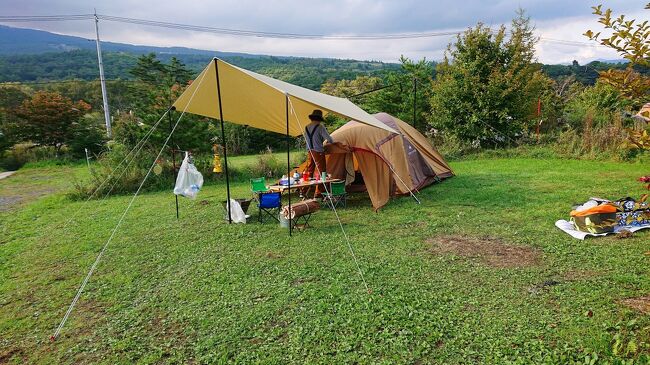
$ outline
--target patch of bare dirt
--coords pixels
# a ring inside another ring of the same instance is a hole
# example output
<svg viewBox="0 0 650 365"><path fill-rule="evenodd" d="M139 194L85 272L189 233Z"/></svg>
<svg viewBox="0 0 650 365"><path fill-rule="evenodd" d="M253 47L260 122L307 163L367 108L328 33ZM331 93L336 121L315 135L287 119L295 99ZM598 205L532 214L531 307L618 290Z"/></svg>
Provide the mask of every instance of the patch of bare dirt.
<svg viewBox="0 0 650 365"><path fill-rule="evenodd" d="M24 360L24 351L21 349L13 347L13 348L6 349L0 350L0 364L8 364L14 360L11 359L16 359L21 358L19 359Z"/></svg>
<svg viewBox="0 0 650 365"><path fill-rule="evenodd" d="M149 333L157 333L157 336L164 340L173 340L179 343L184 343L187 341L187 337L184 331L184 326L180 323L171 319L161 311L157 311L153 314L151 319L145 327Z"/></svg>
<svg viewBox="0 0 650 365"><path fill-rule="evenodd" d="M448 235L429 238L426 242L430 244L429 252L438 255L452 254L472 259L476 259L488 266L498 268L519 268L539 265L541 262L541 253L536 249L530 247L506 244L499 239L493 238L484 238L456 235Z"/></svg>
<svg viewBox="0 0 650 365"><path fill-rule="evenodd" d="M641 297L625 299L621 301L622 304L645 314L650 314L650 295Z"/></svg>
<svg viewBox="0 0 650 365"><path fill-rule="evenodd" d="M5 212L9 211L18 206L24 203L35 200L43 196L52 194L57 190L52 188L48 188L46 189L36 189L28 193L24 192L20 192L16 195L5 195L0 197L0 212Z"/></svg>
<svg viewBox="0 0 650 365"><path fill-rule="evenodd" d="M281 254L271 251L267 251L257 250L254 252L256 256L266 258L273 260L275 259L279 259L283 257Z"/></svg>

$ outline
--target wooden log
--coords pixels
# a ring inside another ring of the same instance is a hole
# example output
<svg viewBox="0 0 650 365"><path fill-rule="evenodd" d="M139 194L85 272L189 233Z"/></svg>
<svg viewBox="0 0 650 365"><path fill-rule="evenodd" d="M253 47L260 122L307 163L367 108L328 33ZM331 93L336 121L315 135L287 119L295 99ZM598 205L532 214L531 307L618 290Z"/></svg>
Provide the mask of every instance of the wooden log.
<svg viewBox="0 0 650 365"><path fill-rule="evenodd" d="M282 209L282 215L287 219L295 219L302 216L318 211L320 208L320 204L316 199L311 199L296 203L291 205L291 212L289 212L289 206L284 206Z"/></svg>

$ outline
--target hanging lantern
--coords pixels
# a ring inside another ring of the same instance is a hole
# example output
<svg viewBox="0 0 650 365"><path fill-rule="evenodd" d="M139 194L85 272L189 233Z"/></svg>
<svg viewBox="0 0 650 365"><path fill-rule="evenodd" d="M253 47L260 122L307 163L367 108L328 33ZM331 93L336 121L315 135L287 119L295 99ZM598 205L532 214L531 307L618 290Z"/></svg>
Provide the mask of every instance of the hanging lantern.
<svg viewBox="0 0 650 365"><path fill-rule="evenodd" d="M153 170L154 174L159 175L162 173L163 169L162 164L162 162L159 158L156 162L155 167L154 165Z"/></svg>
<svg viewBox="0 0 650 365"><path fill-rule="evenodd" d="M223 172L219 154L218 149L219 145L214 144L213 147L214 156L213 159L213 172L216 173L221 173Z"/></svg>

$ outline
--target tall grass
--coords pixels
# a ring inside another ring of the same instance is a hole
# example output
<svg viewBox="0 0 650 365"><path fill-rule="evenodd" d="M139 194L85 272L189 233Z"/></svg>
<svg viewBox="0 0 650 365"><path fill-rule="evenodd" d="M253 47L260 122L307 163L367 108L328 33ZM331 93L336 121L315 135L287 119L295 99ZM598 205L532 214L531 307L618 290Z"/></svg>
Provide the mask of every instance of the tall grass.
<svg viewBox="0 0 650 365"><path fill-rule="evenodd" d="M575 129L570 129L561 133L558 137L554 147L557 153L563 156L572 158L605 160L628 161L638 157L642 152L638 150L631 150L626 147L626 142L628 137L623 118L618 114L614 114L610 123L594 123L594 118L592 112L585 115L581 132Z"/></svg>
<svg viewBox="0 0 650 365"><path fill-rule="evenodd" d="M56 148L51 146L40 146L29 143L15 144L12 148L5 151L0 151L0 168L7 170L17 170L26 165L30 165L37 164L34 166L53 165L65 165L77 160L69 153L68 149L64 147L57 153Z"/></svg>
<svg viewBox="0 0 650 365"><path fill-rule="evenodd" d="M132 193L136 191L149 170L158 152L152 149L145 148L133 158L133 155L127 157L129 150L125 145L115 145L111 150L101 155L91 169L91 178L87 181L78 181L74 183L74 190L68 195L74 199L85 199L89 197L100 198L106 195L115 195ZM287 172L286 160L273 153L272 149L267 149L264 153L260 154L250 163L229 164L229 176L232 181L246 181L253 177L265 177L269 179L278 178ZM170 155L164 155L156 162L163 169L160 174L151 173L143 186L143 191L158 191L172 188L175 181L174 163ZM225 180L225 173L213 173L213 155L201 154L193 156L194 164L204 177L204 183L208 184ZM304 161L305 153L294 153L290 162L291 167L297 166ZM184 156L176 156L175 166L178 170Z"/></svg>

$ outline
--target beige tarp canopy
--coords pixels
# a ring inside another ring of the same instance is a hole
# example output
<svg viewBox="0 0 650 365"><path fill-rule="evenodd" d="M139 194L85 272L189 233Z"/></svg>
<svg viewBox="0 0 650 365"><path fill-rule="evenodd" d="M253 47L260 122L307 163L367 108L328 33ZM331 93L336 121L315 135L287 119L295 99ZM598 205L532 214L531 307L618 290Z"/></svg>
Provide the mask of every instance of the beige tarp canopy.
<svg viewBox="0 0 650 365"><path fill-rule="evenodd" d="M201 73L176 101L173 106L179 111L220 119L219 98L217 87L217 72L219 80L219 89L224 121L245 125L269 131L287 134L287 103L288 105L288 133L292 136L302 135L305 127L309 122L307 116L315 109L321 109L325 114L331 113L379 128L391 133L398 133L346 99L327 95L237 67L219 59L215 58Z"/></svg>

